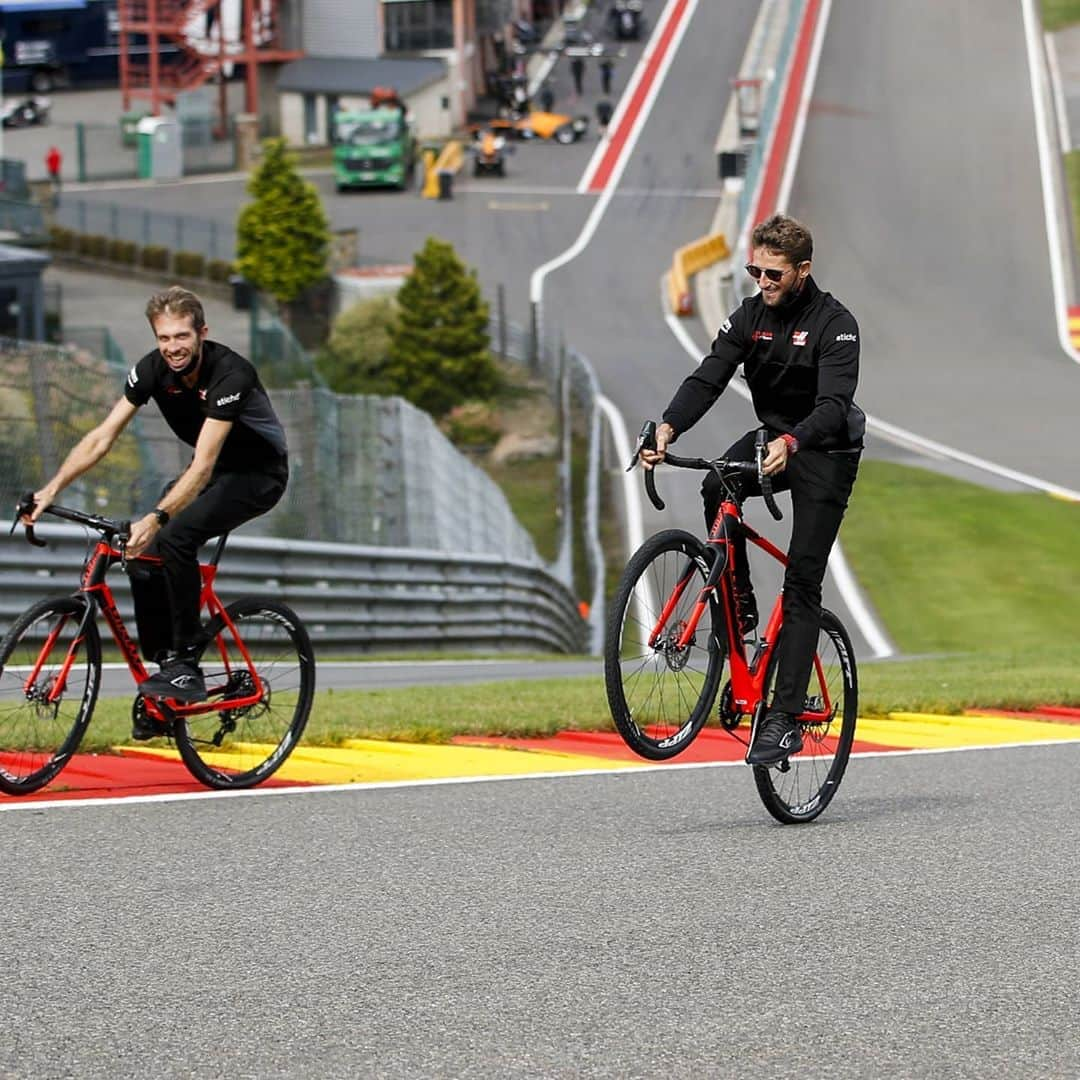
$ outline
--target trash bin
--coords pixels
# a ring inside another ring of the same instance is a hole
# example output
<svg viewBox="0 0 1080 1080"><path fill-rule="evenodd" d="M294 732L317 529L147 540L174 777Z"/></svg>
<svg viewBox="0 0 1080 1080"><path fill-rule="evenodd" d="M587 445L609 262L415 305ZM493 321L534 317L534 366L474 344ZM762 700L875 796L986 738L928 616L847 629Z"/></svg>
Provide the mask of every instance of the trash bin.
<svg viewBox="0 0 1080 1080"><path fill-rule="evenodd" d="M444 200L452 199L453 195L453 172L447 169L443 169L438 171L439 199Z"/></svg>
<svg viewBox="0 0 1080 1080"><path fill-rule="evenodd" d="M142 112L128 112L122 114L120 118L120 126L122 145L128 148L136 148L138 144L138 122L149 114Z"/></svg>
<svg viewBox="0 0 1080 1080"><path fill-rule="evenodd" d="M232 303L235 311L246 311L251 310L253 297L253 285L240 275L230 275L229 280L232 290Z"/></svg>

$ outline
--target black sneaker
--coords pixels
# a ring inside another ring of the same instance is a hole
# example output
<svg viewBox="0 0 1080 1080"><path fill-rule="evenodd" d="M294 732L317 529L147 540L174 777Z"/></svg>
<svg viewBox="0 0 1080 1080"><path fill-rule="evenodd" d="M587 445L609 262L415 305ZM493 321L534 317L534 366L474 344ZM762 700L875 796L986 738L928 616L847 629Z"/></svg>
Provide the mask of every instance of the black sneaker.
<svg viewBox="0 0 1080 1080"><path fill-rule="evenodd" d="M191 661L181 660L173 660L165 665L159 673L147 679L139 685L139 692L146 697L173 699L183 703L193 703L206 700L207 694L203 674L200 668Z"/></svg>
<svg viewBox="0 0 1080 1080"><path fill-rule="evenodd" d="M792 713L770 710L766 715L746 757L746 763L753 765L774 765L801 751L803 744L801 732Z"/></svg>

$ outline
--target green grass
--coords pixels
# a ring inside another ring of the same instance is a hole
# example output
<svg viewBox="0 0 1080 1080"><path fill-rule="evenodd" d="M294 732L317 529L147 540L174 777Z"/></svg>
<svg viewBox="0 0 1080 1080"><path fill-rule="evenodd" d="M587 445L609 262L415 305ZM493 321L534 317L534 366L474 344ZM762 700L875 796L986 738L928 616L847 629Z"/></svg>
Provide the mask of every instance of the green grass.
<svg viewBox="0 0 1080 1080"><path fill-rule="evenodd" d="M1044 30L1049 31L1057 31L1080 21L1080 0L1042 0L1042 18Z"/></svg>
<svg viewBox="0 0 1080 1080"><path fill-rule="evenodd" d="M1002 494L918 469L871 461L863 464L842 532L843 547L856 574L903 654L1028 650L1049 643L1076 642L1080 599L1076 536L1080 535L1080 506L1039 494Z"/></svg>
<svg viewBox="0 0 1080 1080"><path fill-rule="evenodd" d="M1072 215L1073 235L1074 246L1080 238L1080 150L1074 150L1064 154L1065 173Z"/></svg>

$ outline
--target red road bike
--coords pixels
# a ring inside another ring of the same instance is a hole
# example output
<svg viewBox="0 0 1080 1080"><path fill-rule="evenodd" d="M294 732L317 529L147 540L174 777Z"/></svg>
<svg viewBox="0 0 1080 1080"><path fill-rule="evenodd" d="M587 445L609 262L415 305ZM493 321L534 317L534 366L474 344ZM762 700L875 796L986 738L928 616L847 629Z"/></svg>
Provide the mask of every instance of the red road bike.
<svg viewBox="0 0 1080 1080"><path fill-rule="evenodd" d="M203 703L187 704L135 695L132 717L159 727L162 738L171 739L188 770L201 782L212 788L250 788L268 778L286 760L306 727L315 688L315 663L309 636L297 614L278 600L248 597L223 605L213 587L228 535L220 537L209 562L201 565L201 604L208 616L200 662L206 678L208 697ZM129 524L54 505L45 512L96 531L99 537L89 548L77 592L40 601L21 614L0 643L0 791L20 796L37 790L55 778L76 751L92 717L101 684L103 648L95 617L100 610L136 685L149 675L121 616L106 577L114 563L125 569ZM32 494L21 501L11 531L33 506ZM27 525L27 539L38 546L46 546ZM142 556L133 561L156 562L155 558Z"/></svg>
<svg viewBox="0 0 1080 1080"><path fill-rule="evenodd" d="M735 480L746 472L758 475L767 507L778 521L782 516L761 466L765 451L765 432L759 432L756 462L665 456L667 466L713 472L721 480L725 493L710 532L704 541L681 529L664 530L649 538L630 559L613 600L605 646L605 678L610 711L623 740L638 754L653 761L673 758L693 742L716 707L716 723L749 748L764 714L777 672L777 645L782 631L782 603L778 595L763 631L746 639L740 631L735 598L735 537L740 530L749 542L786 566L786 555L744 521ZM784 824L811 821L826 808L842 780L854 738L857 714L857 669L850 637L838 617L823 608L816 651L801 714L796 718L803 736L803 750L773 766L753 766L757 789L768 812ZM645 473L646 488L653 505L663 511L653 470ZM656 425L646 423L631 468L643 446L652 446ZM748 717L751 721L748 733L742 727Z"/></svg>

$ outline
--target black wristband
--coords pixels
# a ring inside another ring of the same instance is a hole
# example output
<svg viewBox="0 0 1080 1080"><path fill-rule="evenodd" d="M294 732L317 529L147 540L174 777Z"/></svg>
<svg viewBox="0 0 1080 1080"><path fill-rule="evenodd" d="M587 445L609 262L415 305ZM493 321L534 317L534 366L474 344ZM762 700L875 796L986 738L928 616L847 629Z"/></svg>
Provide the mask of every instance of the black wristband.
<svg viewBox="0 0 1080 1080"><path fill-rule="evenodd" d="M170 519L170 513L159 507L153 510L152 513L155 517L160 527L167 525Z"/></svg>

